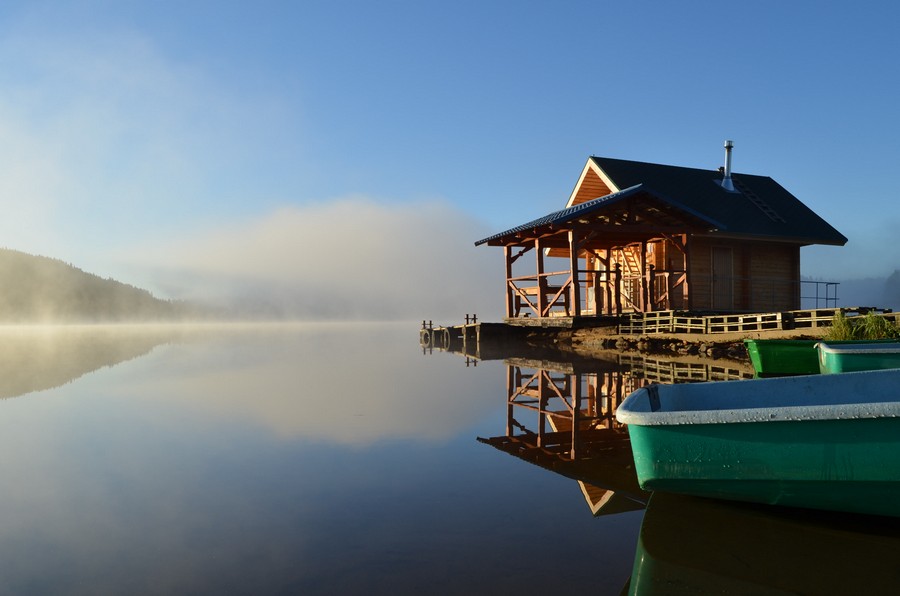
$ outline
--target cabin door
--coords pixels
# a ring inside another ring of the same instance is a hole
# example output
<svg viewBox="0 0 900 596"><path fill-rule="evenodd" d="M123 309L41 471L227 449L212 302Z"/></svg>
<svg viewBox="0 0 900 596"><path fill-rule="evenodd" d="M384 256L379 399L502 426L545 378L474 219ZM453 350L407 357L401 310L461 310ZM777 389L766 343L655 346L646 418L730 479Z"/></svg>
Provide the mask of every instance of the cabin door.
<svg viewBox="0 0 900 596"><path fill-rule="evenodd" d="M727 247L712 247L712 281L711 285L712 295L712 306L713 310L733 310L733 252L731 248Z"/></svg>

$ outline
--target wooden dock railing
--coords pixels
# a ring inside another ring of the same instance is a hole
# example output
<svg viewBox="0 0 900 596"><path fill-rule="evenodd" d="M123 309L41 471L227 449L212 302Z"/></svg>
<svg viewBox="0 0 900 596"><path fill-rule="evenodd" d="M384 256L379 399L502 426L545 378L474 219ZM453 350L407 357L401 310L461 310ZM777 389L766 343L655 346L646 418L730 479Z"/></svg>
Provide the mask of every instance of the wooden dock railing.
<svg viewBox="0 0 900 596"><path fill-rule="evenodd" d="M849 317L860 316L872 312L879 314L891 313L890 309L879 309L872 307L846 307L841 308L811 309L769 313L723 314L698 315L679 311L657 311L645 313L631 313L623 315L618 330L621 335L679 334L683 333L712 334L778 330L811 329L830 326L836 313L840 312Z"/></svg>

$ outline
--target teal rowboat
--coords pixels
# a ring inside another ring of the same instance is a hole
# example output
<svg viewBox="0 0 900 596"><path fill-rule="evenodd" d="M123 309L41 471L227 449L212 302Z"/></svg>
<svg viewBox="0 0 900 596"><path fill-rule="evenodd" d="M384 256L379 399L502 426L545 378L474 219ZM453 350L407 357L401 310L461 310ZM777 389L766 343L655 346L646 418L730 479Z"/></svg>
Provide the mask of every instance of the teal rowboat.
<svg viewBox="0 0 900 596"><path fill-rule="evenodd" d="M820 342L816 344L819 371L824 374L895 368L900 368L900 343L896 342L885 343L881 342L856 342L852 344L845 344L830 342Z"/></svg>
<svg viewBox="0 0 900 596"><path fill-rule="evenodd" d="M627 425L641 489L808 508L900 516L900 369L835 375L816 375L705 383L648 386L631 394L616 411L618 421Z"/></svg>

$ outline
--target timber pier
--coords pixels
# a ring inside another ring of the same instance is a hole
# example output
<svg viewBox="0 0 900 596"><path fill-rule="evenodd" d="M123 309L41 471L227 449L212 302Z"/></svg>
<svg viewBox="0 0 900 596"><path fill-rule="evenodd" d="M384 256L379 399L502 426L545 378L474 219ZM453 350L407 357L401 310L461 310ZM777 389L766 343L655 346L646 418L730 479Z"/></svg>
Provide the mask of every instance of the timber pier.
<svg viewBox="0 0 900 596"><path fill-rule="evenodd" d="M434 349L464 353L475 359L497 359L502 355L543 348L568 350L573 342L605 349L635 348L639 351L653 351L655 347L676 343L686 352L696 353L699 345L704 352L707 345L737 343L748 337L782 338L823 335L838 313L850 319L872 313L900 323L900 313L875 307L844 307L840 308L811 309L764 313L693 313L673 310L627 313L619 316L587 317L523 317L507 318L501 323L479 322L476 315L466 315L465 324L448 326L434 325L432 321L423 321L420 333L420 344L425 351Z"/></svg>
<svg viewBox="0 0 900 596"><path fill-rule="evenodd" d="M480 360L498 359L527 342L528 338L534 336L527 328L506 323L479 322L476 315L467 315L465 324L448 326L434 325L432 321L423 321L420 333L420 344L424 350L437 350L459 352ZM553 343L552 333L541 333L541 339Z"/></svg>

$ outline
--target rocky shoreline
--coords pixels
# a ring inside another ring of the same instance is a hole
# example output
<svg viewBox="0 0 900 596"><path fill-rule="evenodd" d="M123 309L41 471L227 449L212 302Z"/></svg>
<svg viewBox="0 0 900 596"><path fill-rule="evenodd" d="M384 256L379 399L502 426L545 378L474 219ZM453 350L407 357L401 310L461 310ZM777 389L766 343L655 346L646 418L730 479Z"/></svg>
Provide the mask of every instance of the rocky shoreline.
<svg viewBox="0 0 900 596"><path fill-rule="evenodd" d="M693 341L668 337L632 337L617 336L613 337L577 340L573 337L573 348L583 347L588 349L592 348L653 354L704 356L714 359L723 358L744 361L749 358L746 348L743 341Z"/></svg>
<svg viewBox="0 0 900 596"><path fill-rule="evenodd" d="M712 359L726 359L743 363L749 363L749 356L743 340L748 337L767 334L740 334L722 335L721 338L703 334L650 336L631 336L616 334L614 328L595 328L578 330L558 329L528 329L520 339L533 348L546 348L572 353L583 358L599 353L613 351L638 353L657 356L693 356ZM783 338L788 335L794 339L816 339L817 335L813 333L795 334L772 334L773 338Z"/></svg>

